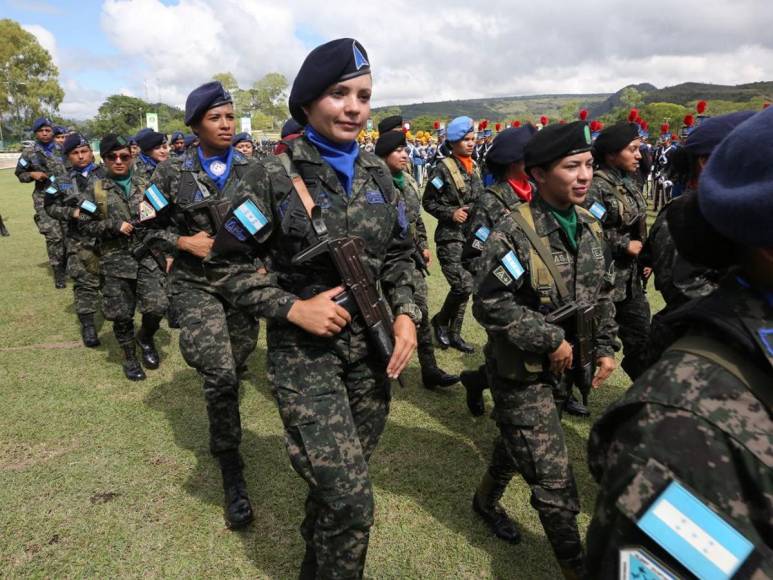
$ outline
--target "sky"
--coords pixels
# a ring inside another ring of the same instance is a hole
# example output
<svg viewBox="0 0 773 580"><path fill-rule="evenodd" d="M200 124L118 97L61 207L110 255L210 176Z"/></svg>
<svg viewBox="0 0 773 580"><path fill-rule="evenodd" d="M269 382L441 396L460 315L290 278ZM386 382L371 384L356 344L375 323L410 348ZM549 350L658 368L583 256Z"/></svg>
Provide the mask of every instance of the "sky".
<svg viewBox="0 0 773 580"><path fill-rule="evenodd" d="M650 0L628 4L615 0L443 0L322 0L0 0L0 17L16 20L49 51L58 67L65 97L59 111L65 118L90 119L107 96L120 93L183 107L187 93L219 72L232 72L243 88L270 72L281 72L291 83L305 55L317 44L339 37L356 37L367 50L374 77L373 106L430 101L533 94L614 92L631 83L648 82L660 87L691 81L730 84L773 80L773 11L769 0Z"/></svg>

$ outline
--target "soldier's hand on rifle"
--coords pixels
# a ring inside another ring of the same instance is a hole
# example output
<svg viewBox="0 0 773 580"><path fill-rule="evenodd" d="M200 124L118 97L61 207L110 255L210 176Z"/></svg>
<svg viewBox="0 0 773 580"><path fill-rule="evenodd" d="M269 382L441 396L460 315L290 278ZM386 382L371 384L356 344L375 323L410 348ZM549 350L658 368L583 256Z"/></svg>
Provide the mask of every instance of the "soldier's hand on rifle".
<svg viewBox="0 0 773 580"><path fill-rule="evenodd" d="M468 207L462 207L456 210L455 210L452 216L453 221L460 224L465 222L468 218Z"/></svg>
<svg viewBox="0 0 773 580"><path fill-rule="evenodd" d="M431 254L429 250L430 249L424 249L422 252L422 257L424 261L427 266L430 266L431 262Z"/></svg>
<svg viewBox="0 0 773 580"><path fill-rule="evenodd" d="M634 257L638 256L641 251L643 247L643 243L637 240L629 241L629 243L626 250L629 255Z"/></svg>
<svg viewBox="0 0 773 580"><path fill-rule="evenodd" d="M559 375L572 366L573 356L572 345L564 339L557 349L553 352L549 354L550 365L550 369L552 373Z"/></svg>
<svg viewBox="0 0 773 580"><path fill-rule="evenodd" d="M318 294L309 299L296 301L290 309L287 316L288 321L298 326L308 332L317 336L330 337L337 335L351 320L351 316L347 310L335 303L334 297L342 292L344 288L339 286Z"/></svg>
<svg viewBox="0 0 773 580"><path fill-rule="evenodd" d="M120 233L121 233L127 236L131 235L134 229L134 227L129 223L125 221L121 223L121 225L119 229Z"/></svg>
<svg viewBox="0 0 773 580"><path fill-rule="evenodd" d="M201 231L192 236L182 236L178 238L177 246L181 250L200 258L206 258L209 254L215 240L204 231Z"/></svg>
<svg viewBox="0 0 773 580"><path fill-rule="evenodd" d="M393 324L393 329L395 340L395 344L394 349L386 370L387 374L390 379L397 379L407 365L417 345L416 326L409 316L403 314L397 316Z"/></svg>
<svg viewBox="0 0 773 580"><path fill-rule="evenodd" d="M617 365L615 359L612 357L601 357L597 359L596 364L597 370L592 382L592 388L599 388L607 379L615 369Z"/></svg>
<svg viewBox="0 0 773 580"><path fill-rule="evenodd" d="M44 172L40 171L33 171L29 172L29 174L32 179L36 181L42 181L48 179L48 175Z"/></svg>

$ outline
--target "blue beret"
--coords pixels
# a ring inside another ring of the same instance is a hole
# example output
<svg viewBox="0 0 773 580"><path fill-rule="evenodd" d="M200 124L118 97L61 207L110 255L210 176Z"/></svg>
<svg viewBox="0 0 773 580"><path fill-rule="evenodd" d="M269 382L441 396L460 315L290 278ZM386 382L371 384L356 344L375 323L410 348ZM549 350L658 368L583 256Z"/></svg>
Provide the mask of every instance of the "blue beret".
<svg viewBox="0 0 773 580"><path fill-rule="evenodd" d="M185 136L184 141L186 147L190 146L197 140L197 136L194 134L189 135Z"/></svg>
<svg viewBox="0 0 773 580"><path fill-rule="evenodd" d="M362 45L353 38L341 38L326 43L317 47L308 54L301 67L295 79L289 97L288 104L291 116L303 126L308 122L302 107L317 99L327 88L337 82L351 79L371 72L367 53Z"/></svg>
<svg viewBox="0 0 773 580"><path fill-rule="evenodd" d="M66 134L68 131L66 127L58 125L53 126L53 133L56 137L56 135Z"/></svg>
<svg viewBox="0 0 773 580"><path fill-rule="evenodd" d="M45 117L40 117L34 121L32 127L32 131L35 132L46 126L53 127L53 124L51 120Z"/></svg>
<svg viewBox="0 0 773 580"><path fill-rule="evenodd" d="M473 131L473 121L470 117L462 116L456 118L449 122L446 130L447 132L447 140L451 142L456 142L461 140L469 133Z"/></svg>
<svg viewBox="0 0 773 580"><path fill-rule="evenodd" d="M689 135L684 145L685 149L696 155L709 155L718 144L737 126L755 114L755 111L741 111L715 117L711 117L703 119L700 125L693 130Z"/></svg>
<svg viewBox="0 0 773 580"><path fill-rule="evenodd" d="M206 111L215 107L234 102L231 96L217 80L204 84L193 90L188 96L186 100L184 123L189 126L197 121L203 116Z"/></svg>
<svg viewBox="0 0 773 580"><path fill-rule="evenodd" d="M232 139L232 145L235 145L240 142L244 141L248 141L252 142L252 139L250 134L246 132L242 132L235 135Z"/></svg>
<svg viewBox="0 0 773 580"><path fill-rule="evenodd" d="M503 166L507 166L513 163L523 160L525 155L525 147L528 142L537 131L531 124L516 128L510 127L499 133L495 138L486 156L486 162Z"/></svg>
<svg viewBox="0 0 773 580"><path fill-rule="evenodd" d="M180 140L184 140L184 134L180 131L175 131L171 136L170 142L174 143L176 141Z"/></svg>
<svg viewBox="0 0 773 580"><path fill-rule="evenodd" d="M547 165L562 158L591 150L592 144L590 130L588 124L583 121L576 121L565 124L555 124L546 126L534 135L527 144L525 148L525 160L527 168Z"/></svg>
<svg viewBox="0 0 773 580"><path fill-rule="evenodd" d="M135 141L133 142L138 143L139 139L143 137L145 135L154 131L150 128L145 127L147 128L140 129L134 136L130 137L130 140Z"/></svg>
<svg viewBox="0 0 773 580"><path fill-rule="evenodd" d="M89 145L89 142L79 133L72 133L65 138L62 149L65 156L75 149L84 145Z"/></svg>
<svg viewBox="0 0 773 580"><path fill-rule="evenodd" d="M284 124L281 130L281 138L283 139L290 135L302 133L303 127L294 119L290 117Z"/></svg>
<svg viewBox="0 0 773 580"><path fill-rule="evenodd" d="M701 213L713 227L727 238L745 246L773 248L773 162L773 138L773 108L768 108L754 115L739 125L722 140L712 153L699 179L699 202Z"/></svg>
<svg viewBox="0 0 773 580"><path fill-rule="evenodd" d="M128 146L128 142L123 137L113 133L109 133L102 138L100 142L100 156L104 159L107 155L113 151L129 147Z"/></svg>
<svg viewBox="0 0 773 580"><path fill-rule="evenodd" d="M143 134L137 133L137 144L143 152L147 152L166 142L166 135L162 133L149 130Z"/></svg>

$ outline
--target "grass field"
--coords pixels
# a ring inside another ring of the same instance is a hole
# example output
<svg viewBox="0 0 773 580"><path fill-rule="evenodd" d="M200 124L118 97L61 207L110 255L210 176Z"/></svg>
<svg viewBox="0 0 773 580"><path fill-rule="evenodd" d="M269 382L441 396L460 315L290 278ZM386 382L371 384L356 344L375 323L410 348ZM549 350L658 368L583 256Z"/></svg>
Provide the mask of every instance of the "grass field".
<svg viewBox="0 0 773 580"><path fill-rule="evenodd" d="M220 474L208 451L208 428L200 381L179 354L177 333L163 326L158 336L163 365L140 384L124 380L110 323L100 325L101 348L82 347L69 284L67 290L54 290L43 242L32 221L31 186L18 184L10 170L0 171L0 211L12 235L0 240L0 388L2 399L0 433L0 575L10 577L228 577L295 578L304 548L298 531L306 486L292 471L284 449L281 424L264 377L265 341L249 360L250 373L242 389L243 451L256 520L246 532L234 533L224 527ZM492 537L470 510L471 497L489 457L496 429L489 417L474 419L467 413L461 386L439 394L421 388L415 358L407 374L409 389L396 388L390 420L371 465L377 508L365 575L376 578L556 578L559 574L523 481L515 478L503 501L523 531L524 541L515 548ZM596 490L583 460L590 421L566 417L564 427L582 498L581 528L587 528ZM455 372L480 364L484 333L469 314L464 335L478 347L476 356L438 351L442 367ZM590 404L595 416L624 390L627 380L618 371L607 387L595 393ZM435 262L429 286L436 311L447 287Z"/></svg>

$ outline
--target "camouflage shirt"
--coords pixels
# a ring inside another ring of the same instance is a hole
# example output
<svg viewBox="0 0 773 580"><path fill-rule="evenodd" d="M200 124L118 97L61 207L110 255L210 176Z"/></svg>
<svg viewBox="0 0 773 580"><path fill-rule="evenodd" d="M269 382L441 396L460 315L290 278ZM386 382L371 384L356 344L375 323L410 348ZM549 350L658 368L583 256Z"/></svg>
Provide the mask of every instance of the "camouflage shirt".
<svg viewBox="0 0 773 580"><path fill-rule="evenodd" d="M61 156L61 152L57 147L53 147L49 153L40 143L36 141L33 146L25 148L22 152L17 162L15 174L21 183L28 183L34 181L29 172L39 171L48 174L49 180L54 177L54 181L66 175L65 167ZM48 187L49 183L45 181L36 181L34 192L39 192L43 191Z"/></svg>
<svg viewBox="0 0 773 580"><path fill-rule="evenodd" d="M443 161L439 161L430 173L425 189L422 201L424 209L438 220L434 238L436 243L454 241L463 242L465 238L463 224L459 224L453 221L453 212L462 207L470 207L483 191L483 185L476 166L469 176L461 163L452 155L449 159L457 166L465 184L461 191L456 187L451 173Z"/></svg>
<svg viewBox="0 0 773 580"><path fill-rule="evenodd" d="M45 202L45 210L48 215L62 222L70 222L80 203L86 198L85 194L96 179L105 179L106 173L103 165L97 165L86 175L81 171L72 167L68 168L67 175L56 182L57 194L53 195L46 195ZM93 238L87 236L77 226L77 220L75 220L66 231L68 237L73 239L93 242Z"/></svg>
<svg viewBox="0 0 773 580"><path fill-rule="evenodd" d="M421 201L418 190L418 185L413 177L407 172L403 172L404 186L401 192L405 205L407 218L410 224L411 238L418 250L423 251L429 248L426 228L421 215Z"/></svg>
<svg viewBox="0 0 773 580"><path fill-rule="evenodd" d="M144 198L145 192L149 184L145 178L133 172L128 197L124 194L123 189L111 179L107 178L91 181L83 196L98 206L94 213L81 211L79 219L79 227L81 231L99 241L100 255L100 267L102 274L120 278L136 279L139 263L132 253L141 241L145 233L137 227L131 236L122 235L120 228L123 222L131 222L139 219L139 204ZM154 270L159 270L158 264L147 255L142 262L145 267ZM95 189L101 185L106 194L104 207L100 203Z"/></svg>
<svg viewBox="0 0 773 580"><path fill-rule="evenodd" d="M463 226L466 238L462 264L474 277L480 270L480 259L488 236L496 223L522 202L513 189L506 181L493 183L476 199L471 208L467 221Z"/></svg>
<svg viewBox="0 0 773 580"><path fill-rule="evenodd" d="M243 190L270 222L261 233L260 255L265 258L270 273L261 274L250 268L252 256L249 252L226 256L211 255L206 264L207 274L221 292L235 305L247 308L257 316L268 318L270 330L280 324L283 332L270 333L274 337L294 343L305 340L320 340L285 322L288 311L300 296L307 298L321 290L332 288L340 283L340 277L326 255L300 265L292 264L292 257L317 241L311 222L279 157L271 157L245 177L248 187ZM394 187L391 176L383 161L374 155L361 150L355 164L351 195L347 196L333 168L323 161L317 149L303 136L288 143L288 152L293 162L293 168L303 179L315 203L320 209L330 238L359 237L365 242L363 257L396 315L404 309L414 309L413 290L414 263L411 258L413 247L408 235L409 225L404 201Z"/></svg>
<svg viewBox="0 0 773 580"><path fill-rule="evenodd" d="M642 194L641 189L631 177L625 176L617 170L609 168L594 172L594 177L584 207L598 216L599 204L605 213L601 219L615 265L615 288L612 299L616 302L624 300L630 293L629 289L634 280L639 284L638 277L637 259L627 253L628 244L633 240L646 242L646 229L647 203Z"/></svg>
<svg viewBox="0 0 773 580"><path fill-rule="evenodd" d="M488 239L480 262L481 268L475 282L473 312L477 320L486 330L492 343L516 348L524 352L545 355L556 350L566 335L560 326L546 322L545 315L562 304L554 283L550 289L550 304L545 305L531 282L530 255L534 251L525 233L509 213L498 221ZM603 241L591 228L594 218L584 211L577 211L578 250L574 252L566 239L566 235L550 212L546 203L537 195L530 204L536 232L540 237L547 236L554 263L565 281L568 291L577 302L596 306L595 315L596 324L595 343L596 357L613 356L618 347L616 339L617 326L614 320L614 307L610 299L612 277L611 263Z"/></svg>
<svg viewBox="0 0 773 580"><path fill-rule="evenodd" d="M731 372L705 357L672 349L634 383L621 399L608 408L591 431L588 460L591 472L600 487L594 517L588 533L588 563L591 578L616 577L618 552L624 546L640 546L683 574L673 558L638 528L636 522L670 482L676 480L725 519L762 552L761 574L741 577L773 578L773 429L770 388L773 383L773 351L768 334L773 326L773 296L764 297L734 276L727 276L713 295L694 301L685 312L690 325L689 336L706 336L733 347L760 375L768 397L758 397Z"/></svg>

